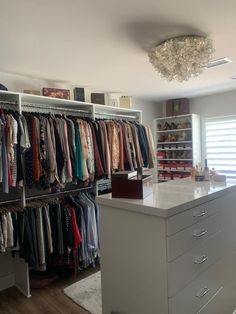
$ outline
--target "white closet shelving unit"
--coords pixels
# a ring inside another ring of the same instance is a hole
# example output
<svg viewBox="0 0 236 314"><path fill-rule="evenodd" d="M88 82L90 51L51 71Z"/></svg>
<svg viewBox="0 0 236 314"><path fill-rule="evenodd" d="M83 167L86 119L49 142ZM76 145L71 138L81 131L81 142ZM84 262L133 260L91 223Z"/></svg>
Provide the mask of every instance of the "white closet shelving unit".
<svg viewBox="0 0 236 314"><path fill-rule="evenodd" d="M195 114L188 114L186 115L182 115L159 118L154 120L154 133L156 153L156 182L162 182L187 177L191 175L192 167L200 162L201 162L201 148L200 125L200 117Z"/></svg>
<svg viewBox="0 0 236 314"><path fill-rule="evenodd" d="M102 105L84 102L47 97L6 91L0 91L0 108L17 111L21 114L23 112L40 112L45 113L75 115L79 117L87 117L95 120L96 118L111 119L123 119L125 120L142 122L142 111L140 110L113 107ZM0 253L0 291L15 285L26 297L30 297L29 273L28 264L16 255L13 259L10 252L6 253ZM22 206L26 206L26 201L32 199L39 198L41 195L38 195L27 197L24 188L19 189L15 188L11 188L10 194L4 194L0 192L0 204L3 205L7 203L18 201L22 201ZM49 194L47 195L56 195L65 193L63 190L61 193ZM78 191L83 190L83 188L78 188ZM96 183L96 188L99 186Z"/></svg>

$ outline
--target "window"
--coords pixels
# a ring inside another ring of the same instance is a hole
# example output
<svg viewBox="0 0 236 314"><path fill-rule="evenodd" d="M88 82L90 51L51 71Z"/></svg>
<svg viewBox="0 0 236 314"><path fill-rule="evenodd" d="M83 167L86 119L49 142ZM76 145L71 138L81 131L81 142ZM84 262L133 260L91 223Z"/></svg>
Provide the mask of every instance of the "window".
<svg viewBox="0 0 236 314"><path fill-rule="evenodd" d="M236 177L236 116L227 116L229 117L224 117L210 118L206 120L206 156L208 163L209 169L214 168L221 173L232 177Z"/></svg>

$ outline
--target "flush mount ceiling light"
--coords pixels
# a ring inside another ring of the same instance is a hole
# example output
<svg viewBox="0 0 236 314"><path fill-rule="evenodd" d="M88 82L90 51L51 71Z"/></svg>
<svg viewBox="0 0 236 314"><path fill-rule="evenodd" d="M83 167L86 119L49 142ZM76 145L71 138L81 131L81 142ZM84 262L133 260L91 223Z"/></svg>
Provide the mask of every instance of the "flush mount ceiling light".
<svg viewBox="0 0 236 314"><path fill-rule="evenodd" d="M208 37L193 35L189 35L185 36L182 36L169 39L154 47L148 52L149 60L154 67L161 76L170 81L177 80L181 82L186 81L192 77L201 74L203 70L207 65L211 59L214 51L213 47L212 42Z"/></svg>

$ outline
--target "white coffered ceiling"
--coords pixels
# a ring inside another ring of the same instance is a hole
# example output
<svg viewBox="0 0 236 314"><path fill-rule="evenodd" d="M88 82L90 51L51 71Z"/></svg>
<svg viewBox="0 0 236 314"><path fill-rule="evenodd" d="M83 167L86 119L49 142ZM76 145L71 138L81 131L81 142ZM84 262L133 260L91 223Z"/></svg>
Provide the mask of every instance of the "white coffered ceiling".
<svg viewBox="0 0 236 314"><path fill-rule="evenodd" d="M89 87L98 90L110 92L120 92L152 100L158 100L175 97L187 97L228 90L236 88L236 80L230 80L231 76L236 75L236 0L138 0L13 0L1 1L0 12L0 71L23 74L42 79L61 81L67 84ZM184 83L168 82L161 78L154 70L148 60L147 51L150 46L172 36L186 34L207 34L212 38L215 48L214 59L222 57L228 57L234 62L214 68L205 70L203 74Z"/></svg>

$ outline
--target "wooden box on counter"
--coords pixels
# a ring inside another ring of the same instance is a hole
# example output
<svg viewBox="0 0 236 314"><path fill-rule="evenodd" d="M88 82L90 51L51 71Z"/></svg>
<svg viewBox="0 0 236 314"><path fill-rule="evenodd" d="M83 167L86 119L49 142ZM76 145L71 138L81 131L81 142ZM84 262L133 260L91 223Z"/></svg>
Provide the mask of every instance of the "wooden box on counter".
<svg viewBox="0 0 236 314"><path fill-rule="evenodd" d="M127 179L114 175L112 177L112 197L117 198L143 199L153 192L153 179L151 175L135 176L131 178Z"/></svg>

